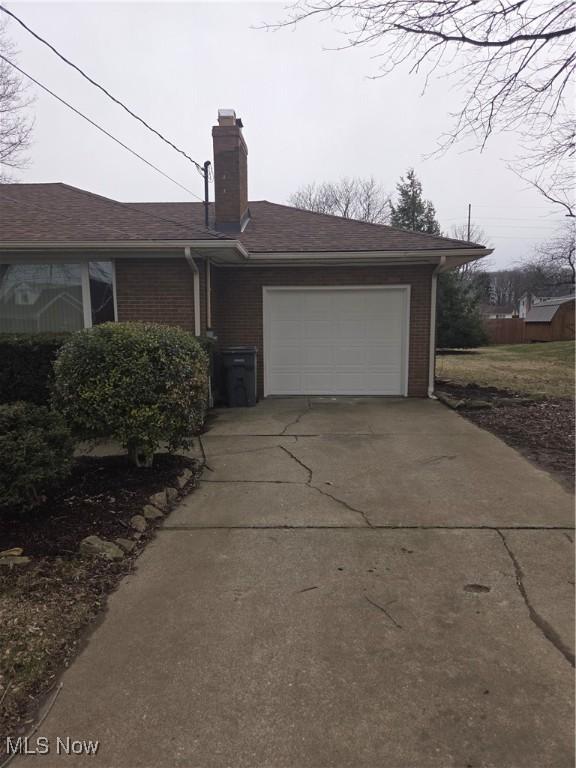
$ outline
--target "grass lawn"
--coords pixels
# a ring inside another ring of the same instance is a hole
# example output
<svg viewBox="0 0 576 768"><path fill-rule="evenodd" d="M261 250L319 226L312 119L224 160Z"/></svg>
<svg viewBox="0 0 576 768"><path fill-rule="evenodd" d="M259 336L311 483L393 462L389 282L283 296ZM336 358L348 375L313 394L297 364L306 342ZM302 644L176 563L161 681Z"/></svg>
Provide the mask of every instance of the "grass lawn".
<svg viewBox="0 0 576 768"><path fill-rule="evenodd" d="M473 382L483 386L491 386L532 395L559 397L571 397L574 393L575 375L574 371L575 353L575 345L573 341L494 346L472 350L467 353L438 355L436 363L436 378L446 379L465 384Z"/></svg>

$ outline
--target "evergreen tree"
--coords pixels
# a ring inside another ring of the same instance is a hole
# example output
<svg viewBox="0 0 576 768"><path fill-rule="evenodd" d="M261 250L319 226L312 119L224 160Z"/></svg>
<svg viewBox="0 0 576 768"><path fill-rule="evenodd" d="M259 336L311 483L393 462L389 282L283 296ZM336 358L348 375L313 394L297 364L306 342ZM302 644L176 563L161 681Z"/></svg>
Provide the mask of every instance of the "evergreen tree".
<svg viewBox="0 0 576 768"><path fill-rule="evenodd" d="M424 199L422 195L422 186L413 169L409 169L406 174L397 185L398 200L396 204L391 204L391 224L396 227L436 235L442 234L436 217L436 211L431 201Z"/></svg>
<svg viewBox="0 0 576 768"><path fill-rule="evenodd" d="M437 348L468 348L482 346L487 343L487 335L483 325L479 309L479 305L481 297L481 282L465 280L455 271L440 273L438 281L437 326Z"/></svg>

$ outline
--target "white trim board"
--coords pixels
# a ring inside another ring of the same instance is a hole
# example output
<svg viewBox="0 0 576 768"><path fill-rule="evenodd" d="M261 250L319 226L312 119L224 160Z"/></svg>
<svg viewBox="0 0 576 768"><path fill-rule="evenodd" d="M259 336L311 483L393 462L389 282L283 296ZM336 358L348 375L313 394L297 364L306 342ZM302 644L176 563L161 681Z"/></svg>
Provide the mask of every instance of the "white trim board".
<svg viewBox="0 0 576 768"><path fill-rule="evenodd" d="M403 364L401 392L393 393L397 396L408 396L410 348L410 328L411 288L410 284L390 284L382 285L360 285L312 286L308 285L304 286L295 285L291 286L262 286L263 314L263 356L264 378L264 396L266 397L272 394L271 389L269 377L270 367L268 363L271 343L270 336L270 294L280 292L331 291L403 291L405 295L404 317L402 339L402 348ZM309 392L308 395L325 395L331 393L321 392ZM349 395L365 395L365 392L348 392ZM383 392L374 394L392 394Z"/></svg>

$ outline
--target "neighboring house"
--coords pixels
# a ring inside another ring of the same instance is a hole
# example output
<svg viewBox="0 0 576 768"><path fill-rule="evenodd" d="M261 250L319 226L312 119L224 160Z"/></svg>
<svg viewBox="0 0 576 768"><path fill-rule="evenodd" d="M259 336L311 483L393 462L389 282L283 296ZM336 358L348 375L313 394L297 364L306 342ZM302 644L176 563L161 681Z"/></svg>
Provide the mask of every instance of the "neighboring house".
<svg viewBox="0 0 576 768"><path fill-rule="evenodd" d="M152 321L182 326L199 335L211 331L221 345L256 345L259 395L427 395L433 387L436 278L438 272L488 255L492 250L451 239L313 213L264 201L248 201L247 154L241 123L231 110L220 110L218 126L213 127L215 202L209 206L209 223L205 227L203 203L121 203L62 184L0 184L0 330L29 329L37 298L29 305L2 300L2 286L25 268L19 289L33 298L47 291L47 278L55 290L82 298L82 325L86 326L111 318L120 321ZM78 308L61 301L51 316L51 330L58 331L78 322ZM271 158L278 173L278 158Z"/></svg>
<svg viewBox="0 0 576 768"><path fill-rule="evenodd" d="M527 315L525 321L525 338L527 342L538 341L554 341L573 340L575 336L575 298L573 294L569 296L538 300L538 303L534 303Z"/></svg>
<svg viewBox="0 0 576 768"><path fill-rule="evenodd" d="M537 299L532 292L525 292L518 301L518 318L525 319L532 306Z"/></svg>
<svg viewBox="0 0 576 768"><path fill-rule="evenodd" d="M518 316L514 305L510 304L506 305L500 305L482 304L480 307L480 314L486 319L506 319L516 317Z"/></svg>

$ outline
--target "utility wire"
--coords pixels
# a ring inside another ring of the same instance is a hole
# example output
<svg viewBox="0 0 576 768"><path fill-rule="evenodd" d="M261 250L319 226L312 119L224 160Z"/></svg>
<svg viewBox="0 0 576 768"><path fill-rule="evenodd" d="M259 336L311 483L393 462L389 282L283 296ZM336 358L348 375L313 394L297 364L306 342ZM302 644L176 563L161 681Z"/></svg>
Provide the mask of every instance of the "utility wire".
<svg viewBox="0 0 576 768"><path fill-rule="evenodd" d="M62 98L2 54L0 54L0 58L60 102L118 144L126 150L163 176L202 202L202 198L197 195L191 190L170 176L113 135L97 123Z"/></svg>
<svg viewBox="0 0 576 768"><path fill-rule="evenodd" d="M102 92L109 98L142 124L159 138L176 151L182 155L193 164L201 175L205 174L201 165L161 133L154 128L141 117L135 113L121 101L114 96L105 88L87 74L78 66L68 59L49 42L34 31L23 21L15 14L0 4L0 10L7 14L23 27L25 30L55 53L61 60L74 69L83 77Z"/></svg>

